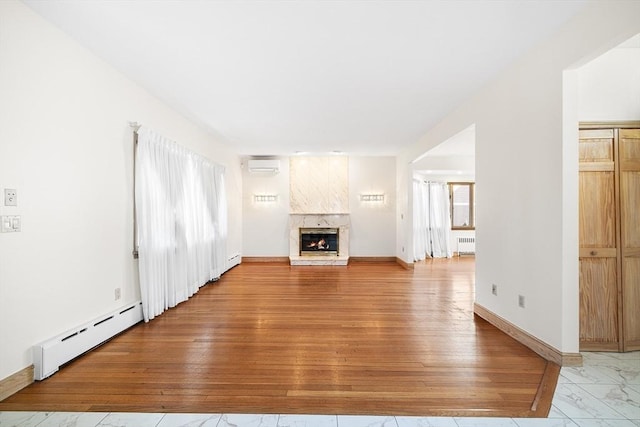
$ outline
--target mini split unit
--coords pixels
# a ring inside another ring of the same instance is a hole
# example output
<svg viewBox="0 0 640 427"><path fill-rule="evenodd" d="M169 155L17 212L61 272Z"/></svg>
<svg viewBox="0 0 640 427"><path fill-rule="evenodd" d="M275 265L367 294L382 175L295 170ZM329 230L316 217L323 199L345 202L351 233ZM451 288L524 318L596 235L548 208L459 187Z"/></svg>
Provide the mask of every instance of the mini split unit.
<svg viewBox="0 0 640 427"><path fill-rule="evenodd" d="M252 159L248 161L248 168L249 172L254 173L278 173L280 169L280 160L266 159Z"/></svg>

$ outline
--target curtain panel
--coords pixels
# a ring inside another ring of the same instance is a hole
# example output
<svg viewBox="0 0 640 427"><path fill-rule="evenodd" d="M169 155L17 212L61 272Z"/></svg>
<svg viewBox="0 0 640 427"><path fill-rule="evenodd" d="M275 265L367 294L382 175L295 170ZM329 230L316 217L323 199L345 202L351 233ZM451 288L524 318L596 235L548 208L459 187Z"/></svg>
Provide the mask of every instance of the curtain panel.
<svg viewBox="0 0 640 427"><path fill-rule="evenodd" d="M224 182L224 168L211 162L207 159L182 147L149 129L143 127L138 130L138 143L136 148L135 193L140 285L144 318L147 322L166 310L189 298L206 282L220 277L226 268L227 206Z"/></svg>
<svg viewBox="0 0 640 427"><path fill-rule="evenodd" d="M431 255L429 250L430 243L428 217L428 205L427 188L423 182L413 180L413 199L414 203L413 212L413 225L414 261L420 261Z"/></svg>
<svg viewBox="0 0 640 427"><path fill-rule="evenodd" d="M413 229L414 251L414 261L424 260L428 257L439 258L445 257L449 259L452 255L450 239L451 222L450 215L450 203L447 183L431 182L426 182L418 180L413 180Z"/></svg>

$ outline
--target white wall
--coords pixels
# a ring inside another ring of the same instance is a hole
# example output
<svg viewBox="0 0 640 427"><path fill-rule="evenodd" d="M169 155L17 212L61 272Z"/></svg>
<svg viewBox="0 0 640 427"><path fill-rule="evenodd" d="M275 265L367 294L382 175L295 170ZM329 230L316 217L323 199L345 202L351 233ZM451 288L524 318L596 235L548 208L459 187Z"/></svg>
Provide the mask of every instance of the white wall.
<svg viewBox="0 0 640 427"><path fill-rule="evenodd" d="M440 182L475 182L475 174L456 174L440 173L436 169L431 173L424 173L424 171L413 171L413 178L425 181Z"/></svg>
<svg viewBox="0 0 640 427"><path fill-rule="evenodd" d="M473 176L475 172L475 155L458 155L436 156L427 155L413 164L413 170L423 174L429 179L431 175L446 176L451 176L458 181L462 178L454 178L458 172L468 176ZM425 172L428 170L432 171L429 173Z"/></svg>
<svg viewBox="0 0 640 427"><path fill-rule="evenodd" d="M375 157L349 156L349 174L350 252L350 256L395 256L395 176L395 157ZM281 157L280 174L249 173L245 166L243 170L243 257L289 257L289 158ZM381 192L385 194L385 204L365 203L360 201L360 193ZM255 203L253 199L254 194L278 194L278 200L274 203ZM243 159L244 164L248 159Z"/></svg>
<svg viewBox="0 0 640 427"><path fill-rule="evenodd" d="M0 234L0 380L32 364L31 345L139 298L136 264L132 257L133 174L132 167L132 133L127 121L137 121L227 167L227 187L230 205L229 253L241 252L240 178L239 159L210 135L160 102L17 1L1 1L0 6L0 155L0 188L17 188L18 207L0 207L0 214L22 216L22 233ZM122 300L115 301L114 288L122 288Z"/></svg>
<svg viewBox="0 0 640 427"><path fill-rule="evenodd" d="M640 120L640 48L629 48L616 48L609 51L578 69L579 111L579 117L581 121L611 121Z"/></svg>
<svg viewBox="0 0 640 427"><path fill-rule="evenodd" d="M248 158L243 158L242 178L243 182L242 198L243 204L243 213L242 217L243 223L243 257L289 257L289 215L290 211L289 202L289 157L279 157L280 163L280 173L250 173L246 166ZM272 194L278 197L276 202L262 203L255 203L254 194Z"/></svg>
<svg viewBox="0 0 640 427"><path fill-rule="evenodd" d="M363 157L351 156L349 160L349 184L351 221L350 238L350 254L355 257L378 256L395 256L395 238L396 189L395 157ZM360 200L360 194L377 194L382 193L386 196L384 203L372 202L364 202Z"/></svg>
<svg viewBox="0 0 640 427"><path fill-rule="evenodd" d="M406 165L436 145L475 123L476 127L476 191L477 209L476 302L561 351L572 353L578 351L578 325L577 147L577 99L564 99L563 72L600 54L640 31L640 2L593 2L556 35L527 54L476 95L449 115L398 158L398 183L410 194ZM411 246L409 228L412 222L405 219L398 246ZM410 210L411 201L400 200L398 211ZM518 295L526 296L526 309L518 308ZM498 297L491 294L491 283L498 284ZM576 95L576 90L566 92Z"/></svg>

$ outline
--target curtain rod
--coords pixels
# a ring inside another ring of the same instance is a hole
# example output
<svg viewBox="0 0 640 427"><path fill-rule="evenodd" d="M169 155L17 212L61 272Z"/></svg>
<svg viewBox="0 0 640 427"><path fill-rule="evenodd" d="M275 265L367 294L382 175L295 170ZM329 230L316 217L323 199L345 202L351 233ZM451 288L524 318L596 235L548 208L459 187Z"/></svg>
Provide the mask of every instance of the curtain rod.
<svg viewBox="0 0 640 427"><path fill-rule="evenodd" d="M138 131L141 126L138 122L134 121L129 121L128 124L132 128L133 132L133 146L132 144L133 152L133 204L133 248L132 252L134 260L139 258L138 243L138 227L137 223L136 192L136 181L135 177L136 173L136 163L137 161L136 156L138 140Z"/></svg>

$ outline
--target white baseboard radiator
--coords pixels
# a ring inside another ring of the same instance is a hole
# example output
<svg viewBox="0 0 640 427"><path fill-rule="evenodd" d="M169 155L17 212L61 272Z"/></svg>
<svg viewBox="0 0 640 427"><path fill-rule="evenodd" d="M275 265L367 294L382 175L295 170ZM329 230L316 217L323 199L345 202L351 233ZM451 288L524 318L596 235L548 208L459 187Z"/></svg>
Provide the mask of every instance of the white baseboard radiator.
<svg viewBox="0 0 640 427"><path fill-rule="evenodd" d="M228 258L226 271L227 271L241 263L241 254L237 253Z"/></svg>
<svg viewBox="0 0 640 427"><path fill-rule="evenodd" d="M57 336L42 342L33 347L34 368L34 379L40 381L52 375L59 370L60 366L72 360L143 320L142 307L141 302L139 301L123 307L119 309Z"/></svg>
<svg viewBox="0 0 640 427"><path fill-rule="evenodd" d="M465 254L475 254L475 237L457 237L458 255Z"/></svg>

